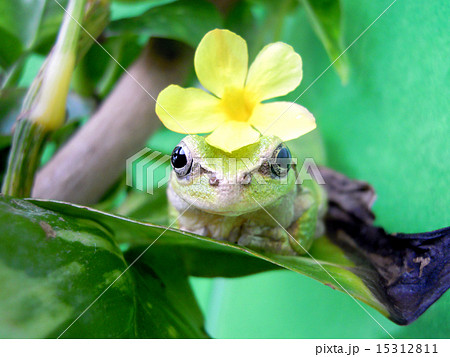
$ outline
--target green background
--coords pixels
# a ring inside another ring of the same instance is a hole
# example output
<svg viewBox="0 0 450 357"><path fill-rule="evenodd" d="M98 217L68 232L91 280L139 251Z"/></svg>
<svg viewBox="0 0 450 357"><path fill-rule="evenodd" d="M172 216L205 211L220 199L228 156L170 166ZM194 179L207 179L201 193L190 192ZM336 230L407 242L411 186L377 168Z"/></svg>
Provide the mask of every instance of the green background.
<svg viewBox="0 0 450 357"><path fill-rule="evenodd" d="M426 1L398 0L348 51L351 70L349 83L344 87L333 69L328 70L298 101L314 114L324 137L330 166L352 177L369 181L376 189L378 196L374 209L377 216L377 223L391 232L417 232L437 229L450 224L449 164L450 160L449 83L449 29L450 7L446 1ZM207 329L214 337L231 338L357 338L388 337L381 327L348 296L312 280L293 273L279 271L244 278L207 280L195 279L196 289L207 317ZM293 101L329 64L328 57L309 24L305 13L289 18L282 40L292 45L303 58L304 77L301 86L287 98ZM395 337L435 338L450 337L450 295L448 292L418 320L408 327L397 326L372 309L367 307L371 315ZM343 9L345 22L345 43L350 44L392 1L345 0Z"/></svg>

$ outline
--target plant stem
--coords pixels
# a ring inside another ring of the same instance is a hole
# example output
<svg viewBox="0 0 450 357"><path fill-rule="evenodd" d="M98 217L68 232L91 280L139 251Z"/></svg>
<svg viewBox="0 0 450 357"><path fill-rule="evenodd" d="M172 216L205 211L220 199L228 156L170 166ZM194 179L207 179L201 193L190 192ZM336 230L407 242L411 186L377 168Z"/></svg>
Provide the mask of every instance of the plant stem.
<svg viewBox="0 0 450 357"><path fill-rule="evenodd" d="M39 163L41 150L46 137L46 132L41 126L26 119L22 119L17 122L13 139L11 154L9 158L8 167L4 180L2 191L3 194L18 197L29 197L31 192L32 185L35 172Z"/></svg>
<svg viewBox="0 0 450 357"><path fill-rule="evenodd" d="M40 154L48 132L58 128L64 123L67 97L71 77L74 69L80 30L78 23L82 22L86 0L71 0L59 32L56 43L29 89L17 122L13 138L13 142L8 161L8 166L1 193L17 197L30 197L35 173L40 161Z"/></svg>
<svg viewBox="0 0 450 357"><path fill-rule="evenodd" d="M61 26L56 43L41 70L41 75L34 80L39 83L39 88L36 93L31 92L31 101L27 94L26 103L31 103L30 108L25 108L21 112L29 111L29 115L26 115L30 120L39 123L49 130L54 130L60 127L64 122L67 96L72 75L75 66L76 58L76 54L80 32L80 28L79 24L83 22L84 8L87 0L71 0L69 4L68 11Z"/></svg>

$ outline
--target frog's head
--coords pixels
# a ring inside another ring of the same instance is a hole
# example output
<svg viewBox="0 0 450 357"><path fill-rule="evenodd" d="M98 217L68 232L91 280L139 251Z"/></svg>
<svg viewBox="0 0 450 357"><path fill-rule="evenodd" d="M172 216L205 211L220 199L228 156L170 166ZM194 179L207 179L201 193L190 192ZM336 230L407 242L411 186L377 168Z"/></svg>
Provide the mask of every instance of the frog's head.
<svg viewBox="0 0 450 357"><path fill-rule="evenodd" d="M260 205L264 207L273 203L283 196L292 191L295 184L295 169L292 169L290 152L286 145L276 136L263 136L257 143L246 146L231 153L227 153L206 143L205 138L197 135L191 135L184 138L173 150L171 161L173 169L170 184L174 192L182 199L197 208L206 212L224 215L239 215L260 209Z"/></svg>

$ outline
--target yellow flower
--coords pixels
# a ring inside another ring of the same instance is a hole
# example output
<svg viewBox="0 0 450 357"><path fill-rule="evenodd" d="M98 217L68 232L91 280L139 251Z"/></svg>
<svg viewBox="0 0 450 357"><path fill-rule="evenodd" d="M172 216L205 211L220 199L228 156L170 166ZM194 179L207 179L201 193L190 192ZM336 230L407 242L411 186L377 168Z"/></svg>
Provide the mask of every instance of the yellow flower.
<svg viewBox="0 0 450 357"><path fill-rule="evenodd" d="M281 102L261 103L268 99L285 95L293 90L300 84L302 77L302 58L287 44L279 42L264 46L248 70L248 54L246 41L241 37L227 30L214 29L204 36L196 50L194 61L196 73L200 82L210 93L197 88L182 88L176 85L170 85L161 92L157 99L156 113L164 125L170 130L181 133L192 134L213 132L205 139L209 144L225 151L230 152L258 141L261 134L278 136L283 140L292 140L316 128L314 116L305 108L291 102Z"/></svg>

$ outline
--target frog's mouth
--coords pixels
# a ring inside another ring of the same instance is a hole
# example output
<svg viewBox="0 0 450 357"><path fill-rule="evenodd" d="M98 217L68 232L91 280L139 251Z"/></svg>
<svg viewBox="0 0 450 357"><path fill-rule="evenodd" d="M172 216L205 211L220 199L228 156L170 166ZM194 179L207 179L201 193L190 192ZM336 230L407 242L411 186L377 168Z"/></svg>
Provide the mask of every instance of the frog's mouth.
<svg viewBox="0 0 450 357"><path fill-rule="evenodd" d="M202 207L204 208L196 207L207 213L220 215L227 216L238 216L250 213L256 211L261 207L257 206L251 208L247 205L248 206L244 209L243 207L235 206L231 208L231 207L228 209L224 208L220 209L210 209L207 207Z"/></svg>
<svg viewBox="0 0 450 357"><path fill-rule="evenodd" d="M228 216L238 216L256 211L273 203L279 198L277 197L263 197L258 199L254 198L251 192L244 187L239 188L234 185L229 187L223 186L212 194L205 192L191 192L187 194L184 192L176 192L186 203L206 213Z"/></svg>
<svg viewBox="0 0 450 357"><path fill-rule="evenodd" d="M238 216L250 213L259 210L260 206L256 204L251 206L250 202L241 203L237 202L233 204L228 204L227 206L219 207L215 207L207 203L202 205L202 202L197 201L192 205L199 209L207 213L226 216Z"/></svg>

